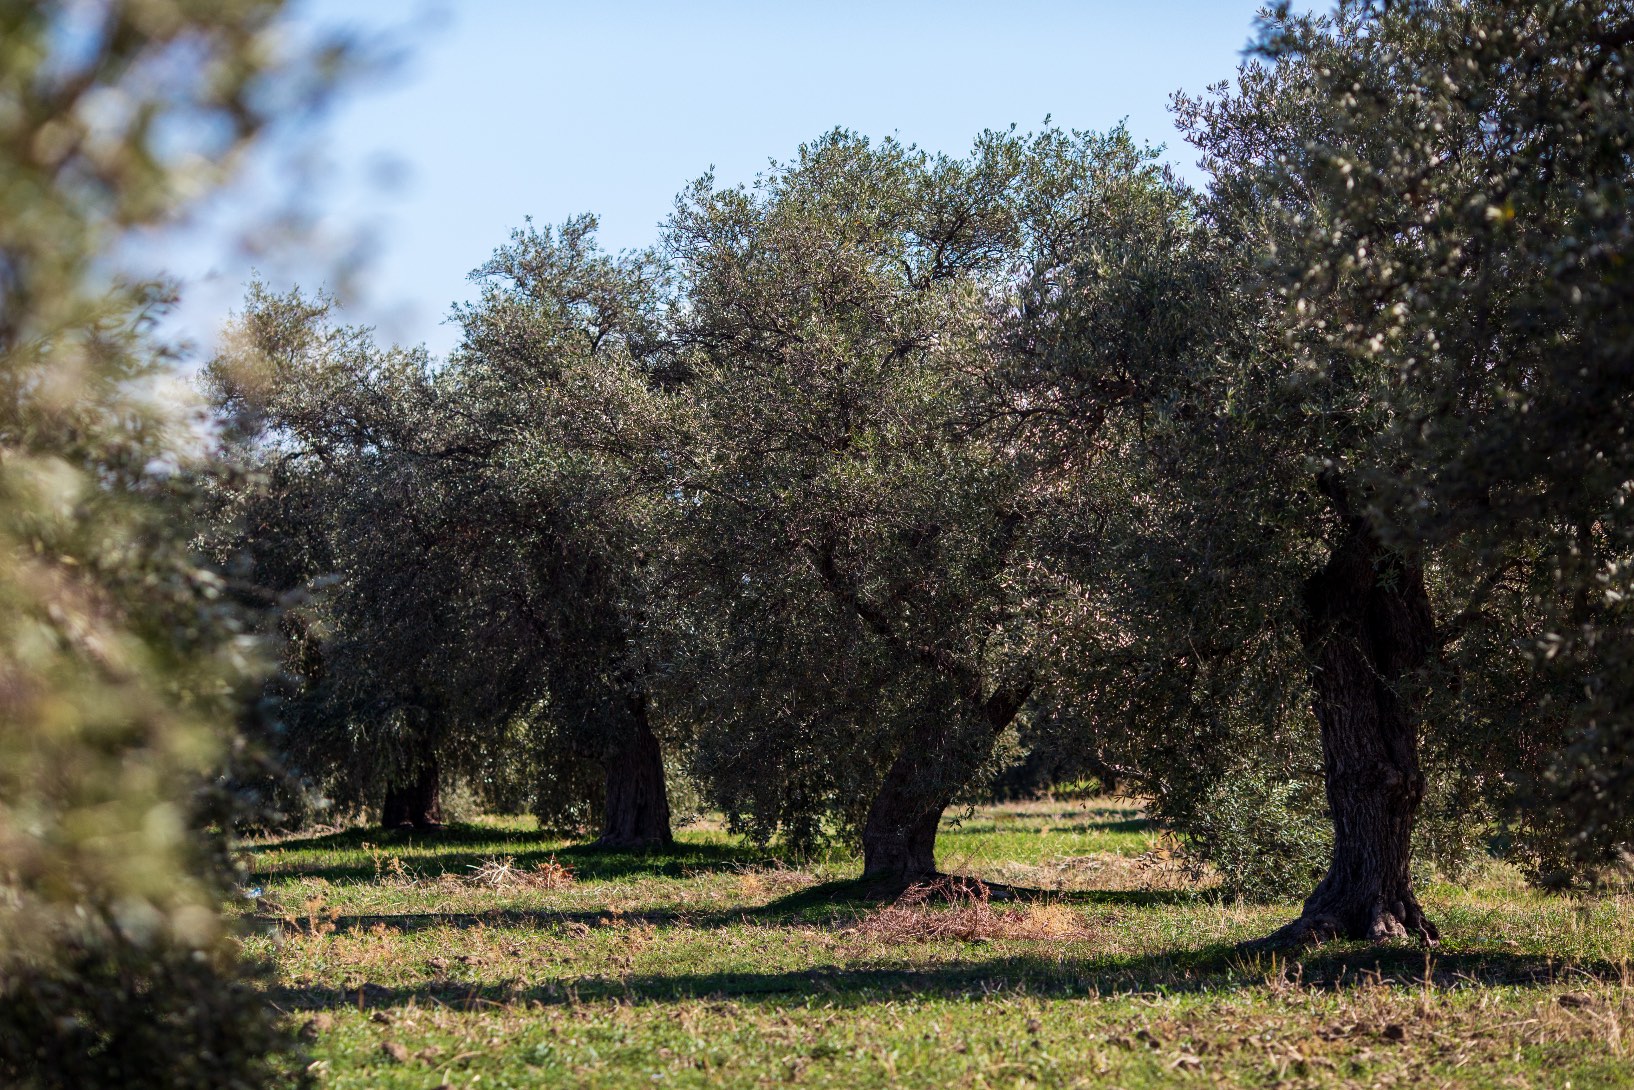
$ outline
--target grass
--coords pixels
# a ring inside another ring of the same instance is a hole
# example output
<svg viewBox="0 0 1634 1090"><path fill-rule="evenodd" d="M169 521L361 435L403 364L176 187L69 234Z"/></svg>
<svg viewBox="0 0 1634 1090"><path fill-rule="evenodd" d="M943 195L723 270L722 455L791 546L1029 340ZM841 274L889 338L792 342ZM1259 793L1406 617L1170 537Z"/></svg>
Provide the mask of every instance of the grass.
<svg viewBox="0 0 1634 1090"><path fill-rule="evenodd" d="M357 831L252 844L249 855L262 901L245 914L249 945L278 965L277 1003L303 1028L321 1086L337 1088L754 1086L789 1083L813 1087L1405 1087L1634 1087L1634 897L1539 895L1496 865L1468 886L1435 885L1422 892L1446 938L1431 958L1415 947L1331 944L1295 960L1237 955L1233 945L1289 919L1298 905L1225 905L1191 882L1134 808L1110 801L990 806L943 830L943 869L1046 892L1025 900L880 906L854 900L856 861L840 854L790 865L707 826L683 832L674 852L649 856L593 852L510 821L458 826L436 837L393 838Z"/></svg>

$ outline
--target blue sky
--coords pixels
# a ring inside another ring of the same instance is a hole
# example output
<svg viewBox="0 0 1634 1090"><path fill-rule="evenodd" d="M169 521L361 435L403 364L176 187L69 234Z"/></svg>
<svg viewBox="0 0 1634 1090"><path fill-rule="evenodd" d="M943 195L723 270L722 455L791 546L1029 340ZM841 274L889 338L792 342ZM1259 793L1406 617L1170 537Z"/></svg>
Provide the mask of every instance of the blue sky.
<svg viewBox="0 0 1634 1090"><path fill-rule="evenodd" d="M145 255L181 279L185 301L173 329L205 347L255 268L275 283L340 286L350 320L377 326L384 337L445 352L457 338L445 319L451 304L472 294L466 276L527 216L548 224L586 210L600 215L603 243L614 249L648 244L683 184L712 167L721 183L749 182L769 159L786 159L800 143L836 126L957 153L983 128L1036 127L1047 115L1067 127L1104 129L1126 119L1136 137L1167 145L1169 158L1194 178L1194 153L1179 140L1166 109L1174 90L1198 91L1231 75L1253 30L1257 0L1200 0L875 3L599 2L305 0L295 8L305 28L350 27L387 37L404 55L389 74L354 85L318 125L300 133L312 160L299 182L263 163L236 192L215 202L182 240ZM226 242L244 224L291 200L304 205L313 229L307 234L273 232L271 249L250 255ZM344 276L346 254L363 261Z"/></svg>

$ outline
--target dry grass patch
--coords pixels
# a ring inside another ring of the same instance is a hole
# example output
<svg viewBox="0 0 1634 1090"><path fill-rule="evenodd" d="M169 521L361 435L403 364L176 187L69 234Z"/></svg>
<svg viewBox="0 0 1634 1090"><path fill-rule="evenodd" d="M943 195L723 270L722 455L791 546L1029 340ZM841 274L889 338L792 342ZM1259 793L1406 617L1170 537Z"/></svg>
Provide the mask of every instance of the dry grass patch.
<svg viewBox="0 0 1634 1090"><path fill-rule="evenodd" d="M817 879L810 872L777 864L740 868L737 873L737 893L740 898L750 901L786 895L814 884Z"/></svg>
<svg viewBox="0 0 1634 1090"><path fill-rule="evenodd" d="M1218 882L1212 874L1200 872L1193 862L1172 848L1164 847L1135 856L1106 852L1083 856L1057 857L1047 861L1040 870L1052 872L1062 889L1110 889L1140 891L1208 890Z"/></svg>
<svg viewBox="0 0 1634 1090"><path fill-rule="evenodd" d="M528 868L518 866L513 857L494 858L469 868L473 873L463 880L469 884L494 889L515 889L519 888L553 890L571 886L575 880L572 869L553 856Z"/></svg>
<svg viewBox="0 0 1634 1090"><path fill-rule="evenodd" d="M893 942L951 940L968 941L1017 940L1071 940L1089 937L1090 929L1081 915L1065 904L1040 902L996 908L991 902L991 889L980 880L950 877L908 888L895 902L859 920L850 930L857 935Z"/></svg>

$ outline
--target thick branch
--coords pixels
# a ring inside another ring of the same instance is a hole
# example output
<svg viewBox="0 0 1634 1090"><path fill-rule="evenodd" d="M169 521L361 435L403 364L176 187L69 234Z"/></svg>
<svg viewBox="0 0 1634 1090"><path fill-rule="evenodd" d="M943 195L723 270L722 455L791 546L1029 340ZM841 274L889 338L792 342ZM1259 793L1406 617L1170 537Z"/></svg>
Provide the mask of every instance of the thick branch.
<svg viewBox="0 0 1634 1090"><path fill-rule="evenodd" d="M871 632L955 684L970 702L978 707L996 732L1007 726L1030 696L1034 686L1031 680L1002 683L985 699L980 672L942 647L913 640L903 635L885 612L861 595L840 572L831 545L820 548L803 541L802 548L825 587L854 613ZM1006 521L1006 529L1012 532L1018 519Z"/></svg>

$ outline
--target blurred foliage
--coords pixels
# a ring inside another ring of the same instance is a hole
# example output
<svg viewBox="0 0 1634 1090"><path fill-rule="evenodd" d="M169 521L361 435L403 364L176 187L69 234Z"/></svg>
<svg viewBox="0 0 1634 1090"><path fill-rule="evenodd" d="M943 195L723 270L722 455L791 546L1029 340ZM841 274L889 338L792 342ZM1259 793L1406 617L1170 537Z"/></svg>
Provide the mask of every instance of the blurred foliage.
<svg viewBox="0 0 1634 1090"><path fill-rule="evenodd" d="M0 380L0 1082L20 1086L261 1086L295 1069L260 997L237 978L254 971L239 961L216 913L225 878L223 848L199 828L219 811L204 784L223 759L237 695L257 665L214 576L188 549L189 461L199 445L167 351L150 332L163 291L109 279L108 255L135 230L162 225L225 178L271 114L296 113L322 96L347 55L342 46L293 55L282 46L278 3L261 0L0 3Z"/></svg>

